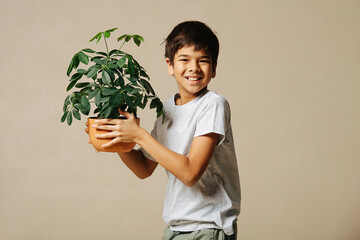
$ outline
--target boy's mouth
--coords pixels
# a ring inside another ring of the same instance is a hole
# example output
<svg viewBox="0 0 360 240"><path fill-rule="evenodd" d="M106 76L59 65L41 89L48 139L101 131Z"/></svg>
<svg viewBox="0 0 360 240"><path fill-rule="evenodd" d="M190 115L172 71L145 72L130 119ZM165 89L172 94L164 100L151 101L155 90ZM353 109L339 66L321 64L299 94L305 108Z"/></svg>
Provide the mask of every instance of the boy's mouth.
<svg viewBox="0 0 360 240"><path fill-rule="evenodd" d="M184 78L190 81L198 81L202 79L202 77L186 77Z"/></svg>

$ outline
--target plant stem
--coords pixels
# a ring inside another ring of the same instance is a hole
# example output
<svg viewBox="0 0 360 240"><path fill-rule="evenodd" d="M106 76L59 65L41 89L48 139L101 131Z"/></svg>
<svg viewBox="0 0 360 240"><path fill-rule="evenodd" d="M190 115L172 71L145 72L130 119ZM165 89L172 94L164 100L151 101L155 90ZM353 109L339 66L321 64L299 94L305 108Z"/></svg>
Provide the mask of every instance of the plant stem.
<svg viewBox="0 0 360 240"><path fill-rule="evenodd" d="M119 52L125 43L125 39L119 49Z"/></svg>
<svg viewBox="0 0 360 240"><path fill-rule="evenodd" d="M106 39L105 34L104 32L103 35L106 47L108 60L109 60L110 56L109 58L109 52L107 43Z"/></svg>

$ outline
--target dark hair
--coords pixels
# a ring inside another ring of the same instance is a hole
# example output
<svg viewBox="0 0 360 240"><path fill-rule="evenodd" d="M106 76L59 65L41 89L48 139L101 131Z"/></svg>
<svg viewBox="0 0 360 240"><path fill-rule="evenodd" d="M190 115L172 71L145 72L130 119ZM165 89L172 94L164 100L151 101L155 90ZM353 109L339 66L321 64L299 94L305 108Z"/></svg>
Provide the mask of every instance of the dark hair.
<svg viewBox="0 0 360 240"><path fill-rule="evenodd" d="M219 43L218 39L212 30L205 24L201 22L197 21L188 21L180 23L176 26L168 36L165 41L165 57L169 59L171 64L173 64L174 57L176 53L180 48L190 46L194 46L195 50L204 50L206 53L211 55L213 67L216 65L219 52Z"/></svg>

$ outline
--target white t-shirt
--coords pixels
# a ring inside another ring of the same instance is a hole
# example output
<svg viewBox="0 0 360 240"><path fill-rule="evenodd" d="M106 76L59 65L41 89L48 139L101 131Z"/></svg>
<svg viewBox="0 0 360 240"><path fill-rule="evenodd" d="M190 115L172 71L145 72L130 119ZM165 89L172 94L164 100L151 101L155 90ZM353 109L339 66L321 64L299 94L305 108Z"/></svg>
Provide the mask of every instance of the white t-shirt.
<svg viewBox="0 0 360 240"><path fill-rule="evenodd" d="M237 162L235 154L232 131L230 120L230 108L226 99L222 96L212 91L206 91L197 98L186 104L177 106L175 103L175 94L164 103L166 115L166 121L162 125L160 117L156 120L154 128L151 133L154 138L169 149L183 155L188 156L192 142L195 137L211 133L215 133L219 134L217 146L206 170L200 180L192 187L188 187L167 170L168 182L165 195L163 216L165 223L169 225L171 230L176 231L194 231L206 228L212 228L223 229L226 234L230 235L234 233L233 224L240 212L240 186ZM141 148L139 148L147 158L155 160Z"/></svg>

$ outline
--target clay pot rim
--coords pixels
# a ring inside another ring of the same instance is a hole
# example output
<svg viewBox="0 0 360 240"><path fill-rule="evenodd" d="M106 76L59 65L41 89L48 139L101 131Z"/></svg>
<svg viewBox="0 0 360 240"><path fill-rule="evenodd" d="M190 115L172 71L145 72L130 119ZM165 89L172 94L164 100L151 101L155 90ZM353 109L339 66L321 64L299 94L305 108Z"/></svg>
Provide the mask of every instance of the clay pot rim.
<svg viewBox="0 0 360 240"><path fill-rule="evenodd" d="M114 119L112 118L104 118L92 117L88 117L88 119ZM124 116L119 116L121 117L117 118L118 119L128 119ZM136 117L136 119L141 119L137 117Z"/></svg>

